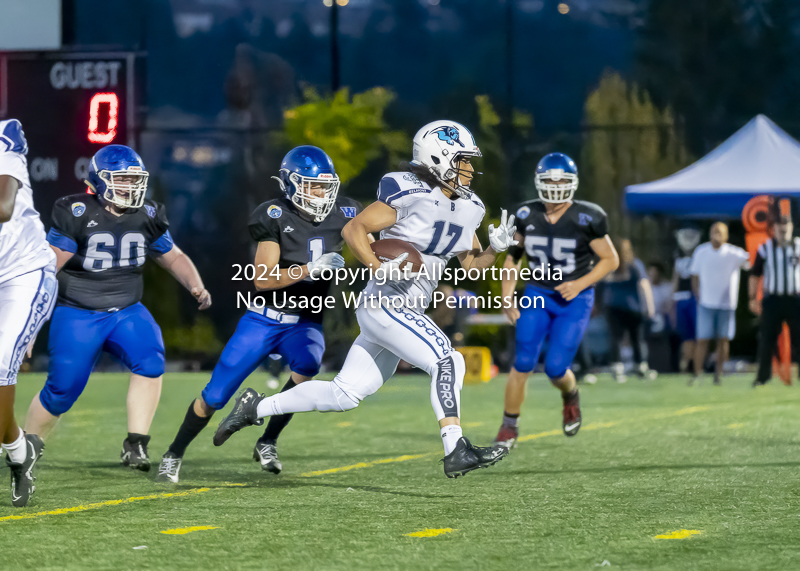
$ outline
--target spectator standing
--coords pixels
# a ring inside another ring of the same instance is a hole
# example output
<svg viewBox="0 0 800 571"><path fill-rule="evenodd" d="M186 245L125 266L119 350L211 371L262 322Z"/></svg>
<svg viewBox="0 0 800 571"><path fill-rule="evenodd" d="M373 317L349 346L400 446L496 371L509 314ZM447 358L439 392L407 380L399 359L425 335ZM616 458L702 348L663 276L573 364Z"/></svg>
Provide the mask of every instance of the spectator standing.
<svg viewBox="0 0 800 571"><path fill-rule="evenodd" d="M728 360L730 340L735 336L735 311L738 302L739 278L740 269L749 269L749 255L744 249L727 243L728 237L728 228L723 222L717 222L712 227L710 233L710 242L698 246L693 255L691 267L693 291L698 300L697 315L697 338L694 362L694 376L689 382L690 386L700 376L711 339L716 339L717 347L717 358L714 377L714 385L720 385L724 363Z"/></svg>
<svg viewBox="0 0 800 571"><path fill-rule="evenodd" d="M767 384L772 375L772 357L776 349L776 344L784 322L789 325L791 342L797 347L800 343L800 263L797 258L800 254L800 238L793 237L793 225L790 218L783 216L774 226L773 237L760 246L749 278L748 289L751 312L761 316L760 333L758 347L758 374L752 386ZM763 275L763 300L757 299L758 284Z"/></svg>
<svg viewBox="0 0 800 571"><path fill-rule="evenodd" d="M701 236L700 231L694 228L682 228L675 233L680 252L675 261L673 276L674 328L681 341L679 367L679 372L689 372L689 362L693 360L695 349L697 301L692 289L691 266L693 252L700 242Z"/></svg>
<svg viewBox="0 0 800 571"><path fill-rule="evenodd" d="M608 276L603 287L605 307L611 333L611 351L612 369L618 383L624 383L627 379L621 356L621 342L627 331L632 350L637 374L644 379L651 374L646 358L643 325L646 321L652 318L655 312L652 292L643 263L635 257L630 240L624 239L619 242L620 266Z"/></svg>

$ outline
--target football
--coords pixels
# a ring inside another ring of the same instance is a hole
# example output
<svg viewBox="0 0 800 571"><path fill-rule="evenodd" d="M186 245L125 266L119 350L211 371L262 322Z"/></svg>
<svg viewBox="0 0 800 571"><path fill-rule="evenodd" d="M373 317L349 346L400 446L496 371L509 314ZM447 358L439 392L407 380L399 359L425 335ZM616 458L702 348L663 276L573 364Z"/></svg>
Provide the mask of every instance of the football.
<svg viewBox="0 0 800 571"><path fill-rule="evenodd" d="M411 272L419 272L423 264L420 252L411 243L397 239L383 239L372 243L371 247L377 258L382 262L393 260L404 253L409 253L408 257L404 263L400 266L401 271L409 264L411 264Z"/></svg>

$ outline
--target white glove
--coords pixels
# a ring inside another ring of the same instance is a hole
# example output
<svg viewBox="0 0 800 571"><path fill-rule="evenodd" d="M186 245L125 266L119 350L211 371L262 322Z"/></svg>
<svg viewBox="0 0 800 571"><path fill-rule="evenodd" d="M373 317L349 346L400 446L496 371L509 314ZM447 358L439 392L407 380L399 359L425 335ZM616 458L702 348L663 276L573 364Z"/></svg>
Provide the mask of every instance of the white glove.
<svg viewBox="0 0 800 571"><path fill-rule="evenodd" d="M411 273L409 265L401 271L400 267L408 257L408 253L403 253L395 259L383 262L375 272L374 276L377 281L384 283L391 281L397 281L412 278L417 274Z"/></svg>
<svg viewBox="0 0 800 571"><path fill-rule="evenodd" d="M318 279L323 270L332 269L343 268L345 264L344 258L338 253L331 252L321 256L316 260L308 263L307 266L310 277Z"/></svg>
<svg viewBox="0 0 800 571"><path fill-rule="evenodd" d="M507 219L507 212L504 208L501 212L501 220L499 226L495 229L493 224L488 226L488 234L491 247L497 252L502 252L506 250L511 246L518 244L518 241L514 240L514 236L516 232L515 219L514 215Z"/></svg>

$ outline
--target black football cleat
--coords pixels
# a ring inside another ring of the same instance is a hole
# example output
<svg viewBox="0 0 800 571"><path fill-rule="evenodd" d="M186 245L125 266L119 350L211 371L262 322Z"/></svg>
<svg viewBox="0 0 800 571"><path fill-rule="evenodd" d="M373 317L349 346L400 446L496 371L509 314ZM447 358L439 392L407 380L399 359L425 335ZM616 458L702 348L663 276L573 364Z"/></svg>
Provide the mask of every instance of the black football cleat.
<svg viewBox="0 0 800 571"><path fill-rule="evenodd" d="M494 441L494 445L504 447L509 450L517 446L517 441L519 436L517 427L502 425Z"/></svg>
<svg viewBox="0 0 800 571"><path fill-rule="evenodd" d="M262 425L265 420L257 418L257 405L266 397L258 394L253 388L248 388L238 397L231 412L220 423L213 438L213 442L215 446L220 446L228 440L232 434L248 426L255 425Z"/></svg>
<svg viewBox="0 0 800 571"><path fill-rule="evenodd" d="M499 461L509 453L508 447L496 445L491 447L480 447L470 444L472 450L478 457L482 468L488 467L493 465Z"/></svg>
<svg viewBox="0 0 800 571"><path fill-rule="evenodd" d="M474 447L467 438L462 436L459 440L455 449L448 455L443 458L444 468L445 473L448 478L456 478L476 469L483 468L493 465L509 452L507 449L501 446L489 448Z"/></svg>
<svg viewBox="0 0 800 571"><path fill-rule="evenodd" d="M582 419L581 416L579 394L577 388L568 395L561 395L564 402L562 414L563 415L562 426L564 434L569 437L576 435L580 428Z"/></svg>
<svg viewBox="0 0 800 571"><path fill-rule="evenodd" d="M35 482L36 478L34 470L36 463L43 453L44 445L43 441L36 434L25 434L27 458L21 463L12 463L6 455L6 462L10 469L11 475L11 493L12 505L15 507L25 507L29 501L35 490Z"/></svg>
<svg viewBox="0 0 800 571"><path fill-rule="evenodd" d="M148 456L147 447L150 440L150 436L144 436L141 440L132 443L126 438L123 442L123 448L121 454L121 465L146 472L150 470L150 460Z"/></svg>
<svg viewBox="0 0 800 571"><path fill-rule="evenodd" d="M162 458L159 467L158 473L155 481L159 483L170 483L179 484L179 475L182 462L182 458L178 457L173 453L168 451Z"/></svg>
<svg viewBox="0 0 800 571"><path fill-rule="evenodd" d="M270 472L277 475L282 471L282 465L278 457L276 445L271 443L264 443L259 441L255 444L253 458L254 460L260 462L262 470Z"/></svg>

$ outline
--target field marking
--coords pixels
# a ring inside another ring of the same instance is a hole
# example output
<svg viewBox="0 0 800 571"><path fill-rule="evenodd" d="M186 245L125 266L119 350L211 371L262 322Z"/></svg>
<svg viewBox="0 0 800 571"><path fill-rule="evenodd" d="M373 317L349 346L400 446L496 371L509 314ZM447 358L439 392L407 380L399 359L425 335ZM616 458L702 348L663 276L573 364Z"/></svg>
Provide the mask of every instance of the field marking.
<svg viewBox="0 0 800 571"><path fill-rule="evenodd" d="M727 425L727 428L731 429L735 429L740 428L744 426L744 423L734 423Z"/></svg>
<svg viewBox="0 0 800 571"><path fill-rule="evenodd" d="M665 534L657 535L653 538L658 539L685 539L690 537L694 535L698 535L702 533L701 531L697 530L691 530L681 529Z"/></svg>
<svg viewBox="0 0 800 571"><path fill-rule="evenodd" d="M219 527L211 526L192 526L190 527L178 528L160 531L161 534L176 535L181 535L186 534L197 531L219 529Z"/></svg>
<svg viewBox="0 0 800 571"><path fill-rule="evenodd" d="M452 528L432 529L425 528L427 529L421 531L405 534L406 536L411 537L420 538L435 537L443 534L450 533L457 530Z"/></svg>
<svg viewBox="0 0 800 571"><path fill-rule="evenodd" d="M686 407L677 411L670 413L665 413L656 415L649 418L655 419L659 419L668 418L686 415L705 411L710 409L713 407L706 405L700 406L694 406Z"/></svg>
<svg viewBox="0 0 800 571"><path fill-rule="evenodd" d="M210 491L211 488L199 488L186 491L156 494L145 496L133 497L82 505L66 508L34 513L0 517L0 522L13 520L32 519L45 516L56 515L61 515L97 509L103 507L121 505L145 500L164 499L178 497L184 497L198 494Z"/></svg>
<svg viewBox="0 0 800 571"><path fill-rule="evenodd" d="M477 422L472 422L464 423L462 426L465 428L473 428L481 426L485 424L484 422L476 421Z"/></svg>
<svg viewBox="0 0 800 571"><path fill-rule="evenodd" d="M335 473L344 472L357 469L369 468L378 465L413 460L432 455L433 453L424 453L426 454L407 455L391 458L381 459L369 462L362 462L355 464L339 467L309 472L301 474L302 477L310 477Z"/></svg>
<svg viewBox="0 0 800 571"><path fill-rule="evenodd" d="M337 427L342 428L348 427L353 425L353 423L352 422L344 421L345 422L341 422L337 423Z"/></svg>
<svg viewBox="0 0 800 571"><path fill-rule="evenodd" d="M436 453L426 453L428 454L406 455L394 458L389 458L368 462L362 462L351 465L310 472L302 473L301 477L311 477L329 474L344 472L356 469L370 468L378 465L417 459L429 456ZM708 410L711 406L692 406L658 416L653 416L648 418L666 418L685 415ZM523 436L518 438L518 442L524 442L548 436L556 436L562 434L562 430L558 429ZM581 428L584 430L594 430L616 426L624 421L610 421L608 422L599 422L590 424Z"/></svg>

